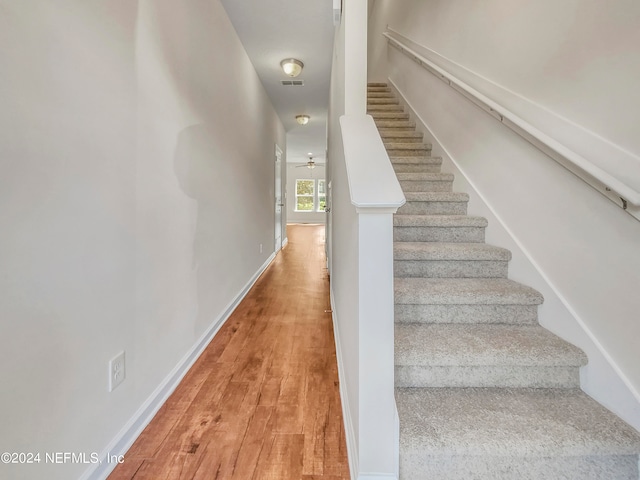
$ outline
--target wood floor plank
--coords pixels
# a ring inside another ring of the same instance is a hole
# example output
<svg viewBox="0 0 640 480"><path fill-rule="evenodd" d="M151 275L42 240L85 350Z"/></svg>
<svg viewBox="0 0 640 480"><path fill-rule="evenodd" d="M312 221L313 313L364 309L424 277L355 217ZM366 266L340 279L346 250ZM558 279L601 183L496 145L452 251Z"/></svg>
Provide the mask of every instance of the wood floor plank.
<svg viewBox="0 0 640 480"><path fill-rule="evenodd" d="M268 426L274 411L274 407L258 406L250 421L244 437L241 444L231 477L234 480L242 480L251 479L255 472L258 460L265 444L270 437L270 430Z"/></svg>
<svg viewBox="0 0 640 480"><path fill-rule="evenodd" d="M302 475L303 436L298 434L275 434L266 455L262 456L252 480L280 480L284 478L289 479L300 479Z"/></svg>
<svg viewBox="0 0 640 480"><path fill-rule="evenodd" d="M177 388L126 454L124 463L116 467L109 480L336 480L349 478L331 315L329 297L329 281L325 266L322 226L300 226L288 226L289 244L276 258L222 327Z"/></svg>

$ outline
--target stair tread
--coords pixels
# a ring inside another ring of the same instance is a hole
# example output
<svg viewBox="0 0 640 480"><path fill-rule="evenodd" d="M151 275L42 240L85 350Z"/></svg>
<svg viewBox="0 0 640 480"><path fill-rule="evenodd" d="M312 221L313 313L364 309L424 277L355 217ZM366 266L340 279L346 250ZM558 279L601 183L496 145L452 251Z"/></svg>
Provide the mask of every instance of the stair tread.
<svg viewBox="0 0 640 480"><path fill-rule="evenodd" d="M412 131L399 131L396 129L387 129L383 128L378 130L380 135L383 138L388 136L398 138L422 138L423 134L418 132Z"/></svg>
<svg viewBox="0 0 640 480"><path fill-rule="evenodd" d="M458 304L471 305L527 305L544 303L542 295L534 289L505 278L415 278L399 277L394 280L395 303L404 304L441 304L454 305Z"/></svg>
<svg viewBox="0 0 640 480"><path fill-rule="evenodd" d="M456 243L434 242L396 242L394 245L394 260L459 260L492 261L490 260L503 261L509 261L511 258L511 252L506 249L483 243Z"/></svg>
<svg viewBox="0 0 640 480"><path fill-rule="evenodd" d="M400 103L399 102L395 97L391 96L385 96L383 97L369 97L367 100L367 104L368 106L372 105L376 105L389 104L397 105Z"/></svg>
<svg viewBox="0 0 640 480"><path fill-rule="evenodd" d="M452 182L454 179L454 175L449 173L396 173L397 181L443 181Z"/></svg>
<svg viewBox="0 0 640 480"><path fill-rule="evenodd" d="M430 150L432 145L427 143L409 142L403 142L389 141L384 143L385 147L389 149L397 149L418 150Z"/></svg>
<svg viewBox="0 0 640 480"><path fill-rule="evenodd" d="M447 366L584 366L587 362L587 358L581 350L538 325L478 324L450 324L398 323L395 327L395 350L396 365Z"/></svg>
<svg viewBox="0 0 640 480"><path fill-rule="evenodd" d="M442 157L424 156L415 156L411 157L397 156L390 156L391 164L413 164L417 165L424 164L429 164L438 165L442 164Z"/></svg>
<svg viewBox="0 0 640 480"><path fill-rule="evenodd" d="M383 118L374 116L374 120L377 126L384 128L412 129L415 128L415 122L407 119L396 119L388 117Z"/></svg>
<svg viewBox="0 0 640 480"><path fill-rule="evenodd" d="M393 111L404 112L404 107L400 105L396 104L367 104L367 113L379 111Z"/></svg>
<svg viewBox="0 0 640 480"><path fill-rule="evenodd" d="M632 428L578 389L480 388L396 388L396 399L400 421L400 437L401 449L404 453L425 455L513 456L530 457L597 455L633 455L640 452L640 437Z"/></svg>
<svg viewBox="0 0 640 480"><path fill-rule="evenodd" d="M415 201L420 202L441 202L445 201L452 202L467 202L470 196L466 193L460 192L406 192L405 197L407 202Z"/></svg>
<svg viewBox="0 0 640 480"><path fill-rule="evenodd" d="M376 119L385 119L402 121L403 120L408 120L410 117L409 113L403 112L388 112L379 111L368 114ZM415 122L413 125L415 126Z"/></svg>
<svg viewBox="0 0 640 480"><path fill-rule="evenodd" d="M421 226L444 227L486 227L488 223L485 217L479 217L464 215L439 215L395 214L393 220L394 226Z"/></svg>

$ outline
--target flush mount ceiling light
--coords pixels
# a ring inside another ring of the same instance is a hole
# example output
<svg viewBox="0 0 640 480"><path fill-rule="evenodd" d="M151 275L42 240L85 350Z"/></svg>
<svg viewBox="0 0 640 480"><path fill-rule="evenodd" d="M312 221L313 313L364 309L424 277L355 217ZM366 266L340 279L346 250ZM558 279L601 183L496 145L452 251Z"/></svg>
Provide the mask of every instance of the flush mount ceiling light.
<svg viewBox="0 0 640 480"><path fill-rule="evenodd" d="M298 115L295 117L298 124L302 125L306 125L309 121L310 120L310 116L308 115Z"/></svg>
<svg viewBox="0 0 640 480"><path fill-rule="evenodd" d="M285 59L280 62L280 64L285 74L291 77L297 77L301 72L303 68L304 64L299 60L292 58L288 58L290 59Z"/></svg>

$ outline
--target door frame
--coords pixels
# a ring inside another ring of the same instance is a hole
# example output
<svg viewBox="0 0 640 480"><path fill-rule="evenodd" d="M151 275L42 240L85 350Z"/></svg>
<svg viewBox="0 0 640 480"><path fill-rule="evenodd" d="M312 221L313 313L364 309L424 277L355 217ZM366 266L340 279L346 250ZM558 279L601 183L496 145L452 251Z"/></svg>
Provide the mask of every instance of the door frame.
<svg viewBox="0 0 640 480"><path fill-rule="evenodd" d="M275 253L278 253L281 249L283 245L284 239L283 231L285 231L284 226L284 219L283 208L285 205L285 198L284 190L282 157L283 151L276 143L275 146L274 196L275 200L274 210L275 214L274 221L274 235Z"/></svg>

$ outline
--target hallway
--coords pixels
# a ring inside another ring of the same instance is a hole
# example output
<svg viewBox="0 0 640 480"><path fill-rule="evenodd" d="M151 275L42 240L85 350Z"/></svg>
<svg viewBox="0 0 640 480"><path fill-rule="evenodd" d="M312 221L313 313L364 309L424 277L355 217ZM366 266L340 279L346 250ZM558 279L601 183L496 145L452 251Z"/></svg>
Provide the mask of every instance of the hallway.
<svg viewBox="0 0 640 480"><path fill-rule="evenodd" d="M257 282L185 377L176 390L126 454L124 461L110 476L110 480L174 479L305 480L336 480L349 478L331 315L329 297L329 279L325 268L324 225L289 225L287 229L289 242Z"/></svg>

